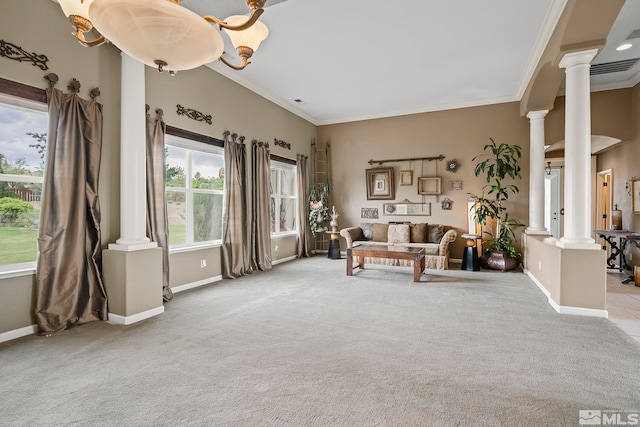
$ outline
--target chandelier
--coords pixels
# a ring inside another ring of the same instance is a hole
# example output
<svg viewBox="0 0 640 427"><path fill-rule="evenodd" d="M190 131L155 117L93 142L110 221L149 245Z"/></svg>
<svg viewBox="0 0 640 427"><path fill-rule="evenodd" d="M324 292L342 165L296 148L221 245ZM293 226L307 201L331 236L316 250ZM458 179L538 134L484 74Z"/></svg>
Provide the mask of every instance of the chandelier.
<svg viewBox="0 0 640 427"><path fill-rule="evenodd" d="M251 11L250 16L234 15L222 21L212 16L202 17L180 5L180 0L58 0L65 15L69 18L74 29L73 34L82 45L88 47L97 46L107 41L112 43L129 56L160 71L167 70L172 74L178 71L191 69L218 60L235 70L241 70L249 64L249 60L260 44L268 35L268 27L257 19L264 11L263 7L266 0L245 0ZM224 41L215 25L226 32L242 60L240 65L231 64L222 57L224 50ZM100 34L88 41L88 33L95 29Z"/></svg>

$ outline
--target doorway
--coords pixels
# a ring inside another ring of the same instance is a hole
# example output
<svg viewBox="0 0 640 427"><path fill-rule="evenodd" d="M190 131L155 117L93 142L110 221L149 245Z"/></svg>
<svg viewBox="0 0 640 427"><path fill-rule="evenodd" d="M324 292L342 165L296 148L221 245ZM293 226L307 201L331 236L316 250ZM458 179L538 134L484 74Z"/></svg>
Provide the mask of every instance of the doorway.
<svg viewBox="0 0 640 427"><path fill-rule="evenodd" d="M560 225L561 206L560 203L560 169L548 169L545 174L545 204L544 223L545 227L555 239L559 239L561 230Z"/></svg>
<svg viewBox="0 0 640 427"><path fill-rule="evenodd" d="M608 230L611 226L611 217L613 190L612 170L610 169L596 173L596 192L595 190L596 199L595 203L596 209L596 221L595 225L597 230ZM596 235L596 240L607 253L607 259L611 254L611 249L609 244L602 238Z"/></svg>

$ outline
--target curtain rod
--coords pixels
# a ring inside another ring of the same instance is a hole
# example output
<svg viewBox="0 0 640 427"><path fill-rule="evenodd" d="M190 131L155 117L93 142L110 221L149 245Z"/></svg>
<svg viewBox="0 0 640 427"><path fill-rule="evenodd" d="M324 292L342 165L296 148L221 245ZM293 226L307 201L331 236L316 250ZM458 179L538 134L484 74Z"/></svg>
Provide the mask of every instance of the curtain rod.
<svg viewBox="0 0 640 427"><path fill-rule="evenodd" d="M426 160L430 161L435 160L442 160L445 158L442 154L438 156L426 157L413 158L395 159L379 160L375 160L371 159L368 163L371 165L376 164L381 164L391 162L411 161Z"/></svg>

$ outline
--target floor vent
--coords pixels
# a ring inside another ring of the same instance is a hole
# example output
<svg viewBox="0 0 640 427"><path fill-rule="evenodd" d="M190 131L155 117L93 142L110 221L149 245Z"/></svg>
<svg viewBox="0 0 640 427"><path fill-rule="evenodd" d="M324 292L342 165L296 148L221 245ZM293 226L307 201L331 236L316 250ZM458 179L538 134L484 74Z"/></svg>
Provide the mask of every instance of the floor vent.
<svg viewBox="0 0 640 427"><path fill-rule="evenodd" d="M599 64L593 64L590 69L590 75L596 75L613 73L618 72L623 72L628 70L634 66L640 59L640 58L635 58L631 59L618 61Z"/></svg>

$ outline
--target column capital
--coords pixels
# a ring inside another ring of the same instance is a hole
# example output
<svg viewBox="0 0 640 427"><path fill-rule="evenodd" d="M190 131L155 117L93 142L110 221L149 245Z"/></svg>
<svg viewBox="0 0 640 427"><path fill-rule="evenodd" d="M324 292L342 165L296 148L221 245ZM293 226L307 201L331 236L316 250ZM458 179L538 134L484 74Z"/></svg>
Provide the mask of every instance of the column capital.
<svg viewBox="0 0 640 427"><path fill-rule="evenodd" d="M531 120L535 120L544 119L547 114L548 114L549 110L538 110L536 111L531 111L527 113L526 117L530 119Z"/></svg>
<svg viewBox="0 0 640 427"><path fill-rule="evenodd" d="M598 52L598 49L590 49L588 50L580 51L568 53L563 56L559 63L559 67L567 69L577 65L583 65L590 64L591 62Z"/></svg>

